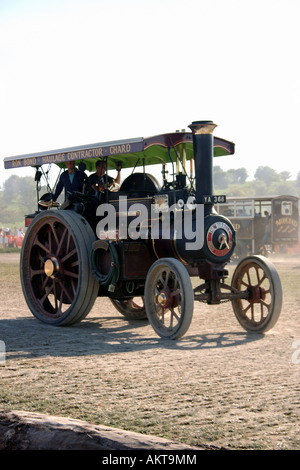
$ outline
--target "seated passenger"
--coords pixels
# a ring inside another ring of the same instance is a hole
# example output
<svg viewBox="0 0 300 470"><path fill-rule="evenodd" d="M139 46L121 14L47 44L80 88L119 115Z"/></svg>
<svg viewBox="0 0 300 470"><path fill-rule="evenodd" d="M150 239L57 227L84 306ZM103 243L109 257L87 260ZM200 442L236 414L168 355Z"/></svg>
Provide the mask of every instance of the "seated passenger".
<svg viewBox="0 0 300 470"><path fill-rule="evenodd" d="M64 171L61 175L54 194L53 200L56 201L64 187L65 191L65 200L67 196L67 192L85 192L88 181L88 176L83 172L77 169L75 165L75 161L67 161L66 163L67 171Z"/></svg>
<svg viewBox="0 0 300 470"><path fill-rule="evenodd" d="M90 175L89 178L89 182L92 188L96 193L99 191L103 191L104 189L105 184L111 185L111 184L115 183L120 184L121 176L121 165L117 163L116 168L118 173L116 179L113 178L107 175L106 174L106 162L99 159L96 163L96 172Z"/></svg>

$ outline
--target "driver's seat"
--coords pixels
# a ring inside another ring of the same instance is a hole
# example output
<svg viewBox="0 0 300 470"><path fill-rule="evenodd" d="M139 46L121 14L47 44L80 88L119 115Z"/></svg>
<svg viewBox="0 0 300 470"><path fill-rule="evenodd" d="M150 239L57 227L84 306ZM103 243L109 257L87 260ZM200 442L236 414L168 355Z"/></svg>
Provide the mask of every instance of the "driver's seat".
<svg viewBox="0 0 300 470"><path fill-rule="evenodd" d="M120 191L125 193L132 197L143 197L152 195L157 193L161 189L159 184L157 180L153 175L146 173L133 173L127 177L122 183L120 187Z"/></svg>

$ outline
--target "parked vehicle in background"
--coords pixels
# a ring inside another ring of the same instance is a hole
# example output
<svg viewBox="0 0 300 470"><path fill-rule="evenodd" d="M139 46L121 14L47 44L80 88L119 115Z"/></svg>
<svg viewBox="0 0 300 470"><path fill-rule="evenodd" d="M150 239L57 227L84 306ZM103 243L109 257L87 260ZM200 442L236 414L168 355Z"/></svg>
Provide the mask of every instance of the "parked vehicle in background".
<svg viewBox="0 0 300 470"><path fill-rule="evenodd" d="M237 240L235 252L235 256L239 258L252 254L261 254L266 256L270 253L276 252L277 253L286 251L286 249L298 245L299 239L299 197L288 195L281 195L272 197L228 197L226 203L221 205L217 204L216 209L218 213L229 217L233 224L236 231L236 236Z"/></svg>

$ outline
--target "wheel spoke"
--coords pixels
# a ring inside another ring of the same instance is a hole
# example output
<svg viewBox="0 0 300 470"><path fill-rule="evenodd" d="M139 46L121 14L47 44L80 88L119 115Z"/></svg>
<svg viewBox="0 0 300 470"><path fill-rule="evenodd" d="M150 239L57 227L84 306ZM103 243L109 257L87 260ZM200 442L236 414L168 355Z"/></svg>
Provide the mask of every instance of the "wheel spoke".
<svg viewBox="0 0 300 470"><path fill-rule="evenodd" d="M34 269L30 267L30 279L32 280L33 277L37 275L44 274L44 269Z"/></svg>
<svg viewBox="0 0 300 470"><path fill-rule="evenodd" d="M71 285L73 294L75 297L76 289L76 288L74 284L74 280L72 278L71 281Z"/></svg>
<svg viewBox="0 0 300 470"><path fill-rule="evenodd" d="M48 245L50 253L53 253L53 231L51 226L50 224L50 229L48 231Z"/></svg>
<svg viewBox="0 0 300 470"><path fill-rule="evenodd" d="M70 232L68 232L67 243L66 248L66 252L69 252L70 246L71 236Z"/></svg>
<svg viewBox="0 0 300 470"><path fill-rule="evenodd" d="M49 293L50 295L53 289L53 284L47 289L46 287L46 291L44 295L40 300L40 301L43 306L44 302L49 295Z"/></svg>
<svg viewBox="0 0 300 470"><path fill-rule="evenodd" d="M47 253L50 254L50 251L48 247L40 242L37 237L38 236L36 236L32 244L36 246L37 246L43 250Z"/></svg>
<svg viewBox="0 0 300 470"><path fill-rule="evenodd" d="M166 273L164 288L166 288L168 286L170 275L170 270L165 271Z"/></svg>
<svg viewBox="0 0 300 470"><path fill-rule="evenodd" d="M173 290L170 294L170 296L175 297L173 296L180 295L180 291L181 293L180 289L176 289L178 290Z"/></svg>
<svg viewBox="0 0 300 470"><path fill-rule="evenodd" d="M57 297L56 286L54 280L53 281L53 286L54 298L55 310L57 313L58 309Z"/></svg>
<svg viewBox="0 0 300 470"><path fill-rule="evenodd" d="M254 323L255 319L255 313L254 304L250 304L251 310L251 319Z"/></svg>
<svg viewBox="0 0 300 470"><path fill-rule="evenodd" d="M62 311L63 299L63 289L61 289L60 296L59 306L58 310L61 314Z"/></svg>
<svg viewBox="0 0 300 470"><path fill-rule="evenodd" d="M63 263L66 261L76 253L77 253L77 251L75 247L71 252L67 253L61 260L62 264Z"/></svg>
<svg viewBox="0 0 300 470"><path fill-rule="evenodd" d="M66 233L67 235L68 230L69 229L65 228L60 240L60 241L57 246L56 255L57 256L59 255L63 242L65 238Z"/></svg>
<svg viewBox="0 0 300 470"><path fill-rule="evenodd" d="M77 260L69 264L70 267L75 267L79 266L79 261Z"/></svg>
<svg viewBox="0 0 300 470"><path fill-rule="evenodd" d="M161 323L164 324L165 324L165 308L164 308L160 306L157 307L159 307L158 310L160 309L161 313L160 312L161 319Z"/></svg>
<svg viewBox="0 0 300 470"><path fill-rule="evenodd" d="M50 225L51 231L51 233L55 240L56 244L57 247L60 243L57 235L57 231L55 227L54 228L54 223L53 221ZM49 237L52 242L52 238L49 231ZM51 246L51 251L52 253L52 249L54 253L54 248L53 250Z"/></svg>
<svg viewBox="0 0 300 470"><path fill-rule="evenodd" d="M259 277L259 271L257 271L258 282L257 286L258 285L259 287L266 278L266 276L264 272L262 274L261 280Z"/></svg>
<svg viewBox="0 0 300 470"><path fill-rule="evenodd" d="M173 319L175 318L177 321L178 323L180 319L180 317L176 312L174 308L172 308L170 309L171 315L171 327L173 327Z"/></svg>
<svg viewBox="0 0 300 470"><path fill-rule="evenodd" d="M267 302L261 301L260 304L261 302L261 306L263 310L263 306L264 308L265 306L268 311L269 313L270 308L270 304L265 303Z"/></svg>
<svg viewBox="0 0 300 470"><path fill-rule="evenodd" d="M251 303L247 303L249 304L242 310L242 314L245 316L248 310L251 308L252 304Z"/></svg>
<svg viewBox="0 0 300 470"><path fill-rule="evenodd" d="M45 275L45 278L41 286L41 290L44 290L46 286L48 281L49 281L49 277Z"/></svg>
<svg viewBox="0 0 300 470"><path fill-rule="evenodd" d="M73 277L77 279L79 278L79 275L78 274L68 270L65 270L64 273L66 276Z"/></svg>
<svg viewBox="0 0 300 470"><path fill-rule="evenodd" d="M241 282L241 285L246 286L244 287L248 288L250 284L248 283L250 282L246 283L243 279Z"/></svg>
<svg viewBox="0 0 300 470"><path fill-rule="evenodd" d="M63 297L63 293L67 296L68 300L72 303L73 300L66 289L64 285L61 281L59 281L59 285L61 289L61 300Z"/></svg>

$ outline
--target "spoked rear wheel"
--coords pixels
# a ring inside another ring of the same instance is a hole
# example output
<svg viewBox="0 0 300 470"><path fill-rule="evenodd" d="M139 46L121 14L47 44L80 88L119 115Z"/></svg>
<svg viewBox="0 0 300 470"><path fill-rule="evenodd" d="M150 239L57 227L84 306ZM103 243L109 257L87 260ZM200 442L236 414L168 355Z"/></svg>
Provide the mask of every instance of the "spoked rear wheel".
<svg viewBox="0 0 300 470"><path fill-rule="evenodd" d="M279 318L282 304L282 291L280 279L276 269L270 261L262 256L249 256L241 261L237 266L232 277L232 287L240 291L248 290L249 298L246 299L236 298L232 300L232 304L234 312L238 321L246 330L261 333L267 331L273 327Z"/></svg>
<svg viewBox="0 0 300 470"><path fill-rule="evenodd" d="M56 325L68 325L82 320L89 312L93 305L98 293L98 284L91 272L89 253L93 242L96 238L91 228L83 218L75 212L67 211L52 211L47 210L36 216L28 228L23 242L21 254L21 280L23 291L27 304L34 316L46 323Z"/></svg>
<svg viewBox="0 0 300 470"><path fill-rule="evenodd" d="M142 320L147 319L145 308L144 297L133 297L135 298L122 300L112 299L110 300L115 307L126 319L131 320Z"/></svg>
<svg viewBox="0 0 300 470"><path fill-rule="evenodd" d="M158 335L164 338L176 339L184 335L189 327L193 316L194 294L190 278L186 269L180 261L172 258L163 258L156 261L151 267L147 275L145 287L145 303L147 316L152 326Z"/></svg>

